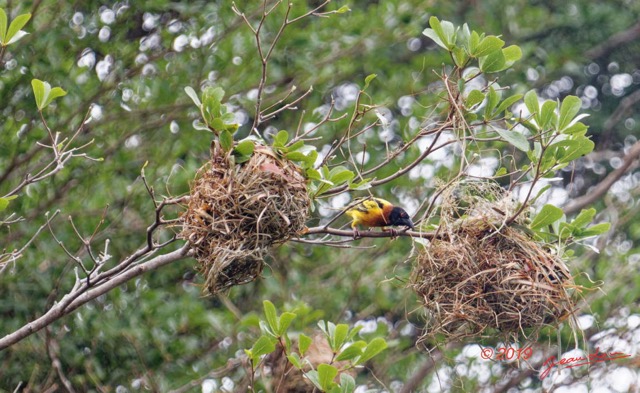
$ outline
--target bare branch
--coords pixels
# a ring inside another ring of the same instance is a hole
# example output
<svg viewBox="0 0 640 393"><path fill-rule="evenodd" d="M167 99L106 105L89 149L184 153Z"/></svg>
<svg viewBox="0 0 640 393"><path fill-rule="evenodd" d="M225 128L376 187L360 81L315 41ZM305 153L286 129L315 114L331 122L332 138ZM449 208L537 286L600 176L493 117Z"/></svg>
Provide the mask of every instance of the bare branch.
<svg viewBox="0 0 640 393"><path fill-rule="evenodd" d="M189 245L185 244L180 248L172 252L158 256L146 262L133 266L109 280L97 285L90 289L84 285L72 293L66 295L42 316L28 323L21 328L12 333L8 334L0 339L0 351L18 342L36 332L48 326L59 319L71 313L81 306L103 294L132 279L147 272L184 258L187 254L189 250ZM126 259L120 263L125 263Z"/></svg>

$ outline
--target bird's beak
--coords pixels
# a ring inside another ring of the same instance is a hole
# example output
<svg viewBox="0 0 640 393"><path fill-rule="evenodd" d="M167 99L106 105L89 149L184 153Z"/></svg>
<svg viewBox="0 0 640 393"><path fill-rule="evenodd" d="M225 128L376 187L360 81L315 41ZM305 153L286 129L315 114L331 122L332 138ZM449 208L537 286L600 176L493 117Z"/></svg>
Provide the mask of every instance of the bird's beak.
<svg viewBox="0 0 640 393"><path fill-rule="evenodd" d="M409 218L402 220L402 225L404 225L411 229L415 228L414 227L414 225L411 219Z"/></svg>

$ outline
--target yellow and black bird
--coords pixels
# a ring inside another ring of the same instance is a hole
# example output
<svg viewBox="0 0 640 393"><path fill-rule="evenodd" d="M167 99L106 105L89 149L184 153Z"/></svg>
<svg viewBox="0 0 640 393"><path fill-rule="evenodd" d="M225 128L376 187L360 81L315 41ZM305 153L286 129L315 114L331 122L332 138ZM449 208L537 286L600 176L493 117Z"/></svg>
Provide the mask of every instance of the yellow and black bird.
<svg viewBox="0 0 640 393"><path fill-rule="evenodd" d="M413 228L413 223L409 215L403 208L394 206L392 203L380 198L369 197L361 200L351 208L344 212L353 219L351 226L354 231L354 237L360 236L356 226L360 224L370 227L405 226L408 228Z"/></svg>

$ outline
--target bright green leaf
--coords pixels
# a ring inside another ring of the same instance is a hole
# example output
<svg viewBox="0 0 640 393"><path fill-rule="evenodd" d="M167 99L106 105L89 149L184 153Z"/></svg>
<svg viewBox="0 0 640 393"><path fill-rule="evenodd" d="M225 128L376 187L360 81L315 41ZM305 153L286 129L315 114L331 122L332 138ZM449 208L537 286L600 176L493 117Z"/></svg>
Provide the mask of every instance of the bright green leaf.
<svg viewBox="0 0 640 393"><path fill-rule="evenodd" d="M530 146L529 142L525 136L521 133L517 131L508 130L497 127L492 127L492 129L496 131L501 137L503 139L514 146L520 150L524 152L530 151Z"/></svg>
<svg viewBox="0 0 640 393"><path fill-rule="evenodd" d="M294 352L288 355L287 354L287 358L292 365L298 369L301 369L302 367L302 363L300 357L297 353Z"/></svg>
<svg viewBox="0 0 640 393"><path fill-rule="evenodd" d="M423 30L423 34L427 37L432 39L437 45L445 49L447 49L447 47L440 38L438 34L434 29L430 28L427 28Z"/></svg>
<svg viewBox="0 0 640 393"><path fill-rule="evenodd" d="M464 67L467 62L469 59L469 57L464 49L456 46L457 47L453 47L452 52L453 57L455 64L459 67Z"/></svg>
<svg viewBox="0 0 640 393"><path fill-rule="evenodd" d="M189 86L188 86L184 88L185 93L189 96L196 106L200 108L202 105L202 104L197 94L193 88Z"/></svg>
<svg viewBox="0 0 640 393"><path fill-rule="evenodd" d="M505 167L501 167L495 172L494 176L498 177L503 176L507 174L507 169Z"/></svg>
<svg viewBox="0 0 640 393"><path fill-rule="evenodd" d="M249 140L243 140L238 143L234 150L234 152L242 156L251 156L253 153L255 149L255 145L253 141Z"/></svg>
<svg viewBox="0 0 640 393"><path fill-rule="evenodd" d="M9 204L9 200L6 198L0 198L0 212L5 210Z"/></svg>
<svg viewBox="0 0 640 393"><path fill-rule="evenodd" d="M597 224L590 227L581 232L581 236L584 237L596 236L605 233L609 231L611 226L611 223L600 223L602 224Z"/></svg>
<svg viewBox="0 0 640 393"><path fill-rule="evenodd" d="M6 39L7 28L8 22L8 18L6 13L4 9L0 8L0 44L5 44L7 40Z"/></svg>
<svg viewBox="0 0 640 393"><path fill-rule="evenodd" d="M233 147L233 138L232 134L228 131L227 132L226 130L221 132L219 136L220 144L220 145L224 151L230 151Z"/></svg>
<svg viewBox="0 0 640 393"><path fill-rule="evenodd" d="M501 94L491 85L487 94L487 100L484 112L484 116L486 120L491 120L493 112L499 102Z"/></svg>
<svg viewBox="0 0 640 393"><path fill-rule="evenodd" d="M356 383L354 378L350 375L346 373L341 373L340 376L340 388L341 388L340 392L343 393L352 393L355 391Z"/></svg>
<svg viewBox="0 0 640 393"><path fill-rule="evenodd" d="M314 370L310 370L305 374L308 379L312 382L315 387L319 389L323 389L323 388L320 383L318 371Z"/></svg>
<svg viewBox="0 0 640 393"><path fill-rule="evenodd" d="M500 50L504 46L505 42L499 38L495 36L488 36L481 40L481 41L477 46L475 51L470 54L475 57L479 57L486 56L490 54Z"/></svg>
<svg viewBox="0 0 640 393"><path fill-rule="evenodd" d="M480 58L479 63L480 68L482 72L487 73L492 73L502 71L505 67L506 62L505 57L502 51L497 51L485 56Z"/></svg>
<svg viewBox="0 0 640 393"><path fill-rule="evenodd" d="M511 96L502 101L494 113L494 115L497 115L501 113L510 107L516 102L522 98L522 94L517 94L512 96Z"/></svg>
<svg viewBox="0 0 640 393"><path fill-rule="evenodd" d="M365 79L365 84L363 90L366 90L370 84L377 76L377 74L369 74Z"/></svg>
<svg viewBox="0 0 640 393"><path fill-rule="evenodd" d="M588 209L585 209L581 210L581 211L571 223L573 225L578 228L583 228L590 223L591 223L596 213L596 209L592 208Z"/></svg>
<svg viewBox="0 0 640 393"><path fill-rule="evenodd" d="M349 12L352 10L346 5L344 5L337 10L336 9L336 13L342 14L343 13Z"/></svg>
<svg viewBox="0 0 640 393"><path fill-rule="evenodd" d="M534 230L547 226L555 222L560 219L564 215L563 210L553 205L547 204L540 211L535 217L531 223L530 228Z"/></svg>
<svg viewBox="0 0 640 393"><path fill-rule="evenodd" d="M26 24L31 18L31 13L23 14L16 17L11 23L7 31L7 33L3 40L7 42L7 44L15 42L11 40Z"/></svg>
<svg viewBox="0 0 640 393"><path fill-rule="evenodd" d="M31 83L34 94L35 101L37 106L39 110L43 110L43 104L51 89L49 84L40 80L36 79L32 79Z"/></svg>
<svg viewBox="0 0 640 393"><path fill-rule="evenodd" d="M291 323L296 316L296 314L289 312L283 312L280 317L279 319L278 326L277 335L281 336L285 335L285 334Z"/></svg>
<svg viewBox="0 0 640 393"><path fill-rule="evenodd" d="M534 90L530 90L525 94L524 99L525 106L526 106L531 115L534 115L534 118L538 118L539 113L540 111L540 107L537 95L535 91Z"/></svg>
<svg viewBox="0 0 640 393"><path fill-rule="evenodd" d="M553 100L546 100L542 105L538 119L538 126L543 130L547 128L552 122L552 121L556 116L557 102Z"/></svg>
<svg viewBox="0 0 640 393"><path fill-rule="evenodd" d="M367 345L361 340L362 346L356 345L353 344L346 348L336 357L336 361L349 361L355 359L363 354L362 348Z"/></svg>
<svg viewBox="0 0 640 393"><path fill-rule="evenodd" d="M298 348L299 350L301 355L304 356L304 355L311 344L312 343L312 339L304 334L300 334L298 338Z"/></svg>
<svg viewBox="0 0 640 393"><path fill-rule="evenodd" d="M281 146L285 146L289 138L289 133L285 130L280 130L274 137L274 146L281 147Z"/></svg>
<svg viewBox="0 0 640 393"><path fill-rule="evenodd" d="M472 90L467 96L465 103L466 108L469 109L483 101L486 95L479 90Z"/></svg>
<svg viewBox="0 0 640 393"><path fill-rule="evenodd" d="M252 354L257 357L273 352L275 349L275 341L273 338L263 335L258 338L258 340L254 344L251 349Z"/></svg>
<svg viewBox="0 0 640 393"><path fill-rule="evenodd" d="M58 98L66 95L67 93L62 88L58 87L55 87L50 90L50 92L43 105L43 108L48 106L55 98Z"/></svg>
<svg viewBox="0 0 640 393"><path fill-rule="evenodd" d="M575 96L568 96L564 98L560 107L560 112L558 120L558 130L561 131L565 129L570 124L572 120L577 114L581 108L582 103L581 99Z"/></svg>
<svg viewBox="0 0 640 393"><path fill-rule="evenodd" d="M382 351L387 348L387 344L385 340L380 337L376 337L368 343L367 347L365 348L361 357L357 361L358 364L363 364L375 356Z"/></svg>
<svg viewBox="0 0 640 393"><path fill-rule="evenodd" d="M264 312L268 325L273 333L278 333L278 320L275 306L268 300L264 300L263 303Z"/></svg>
<svg viewBox="0 0 640 393"><path fill-rule="evenodd" d="M505 58L507 68L508 67L512 65L522 57L522 52L520 47L516 45L512 45L502 49L502 52Z"/></svg>
<svg viewBox="0 0 640 393"><path fill-rule="evenodd" d="M317 367L319 383L321 388L326 391L332 388L335 383L334 380L338 373L337 368L331 365L327 364L319 364Z"/></svg>
<svg viewBox="0 0 640 393"><path fill-rule="evenodd" d="M345 342L349 329L348 325L344 324L338 324L336 327L334 334L334 337L332 349L337 352L342 346Z"/></svg>

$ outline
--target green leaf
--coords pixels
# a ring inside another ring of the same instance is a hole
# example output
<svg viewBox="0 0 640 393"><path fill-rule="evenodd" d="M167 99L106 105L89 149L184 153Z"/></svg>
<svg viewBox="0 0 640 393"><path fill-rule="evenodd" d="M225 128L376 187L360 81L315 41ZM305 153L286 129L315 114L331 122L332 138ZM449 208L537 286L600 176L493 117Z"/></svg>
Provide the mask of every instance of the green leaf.
<svg viewBox="0 0 640 393"><path fill-rule="evenodd" d="M520 47L516 45L512 45L502 49L502 52L505 58L507 68L508 67L512 65L522 57L522 52Z"/></svg>
<svg viewBox="0 0 640 393"><path fill-rule="evenodd" d="M0 212L5 210L9 204L9 200L6 198L0 198Z"/></svg>
<svg viewBox="0 0 640 393"><path fill-rule="evenodd" d="M0 8L0 44L5 44L7 40L6 39L8 20L7 13L3 10L5 9Z"/></svg>
<svg viewBox="0 0 640 393"><path fill-rule="evenodd" d="M377 74L369 74L365 79L365 84L363 90L366 90L370 84L377 76Z"/></svg>
<svg viewBox="0 0 640 393"><path fill-rule="evenodd" d="M304 141L300 140L288 146L287 145L288 151L294 151L300 149L304 147L308 147L310 146L305 146Z"/></svg>
<svg viewBox="0 0 640 393"><path fill-rule="evenodd" d="M44 103L43 108L48 106L54 99L64 96L68 93L61 88L59 87L55 87L51 89L49 94Z"/></svg>
<svg viewBox="0 0 640 393"><path fill-rule="evenodd" d="M313 384L316 388L320 389L324 389L323 388L320 383L318 371L314 370L309 370L305 375Z"/></svg>
<svg viewBox="0 0 640 393"><path fill-rule="evenodd" d="M260 336L251 349L252 354L257 357L273 352L275 349L275 340L272 338L265 335Z"/></svg>
<svg viewBox="0 0 640 393"><path fill-rule="evenodd" d="M370 189L372 186L371 181L374 180L370 178L366 178L356 183L350 182L349 185L349 189L354 190L363 190Z"/></svg>
<svg viewBox="0 0 640 393"><path fill-rule="evenodd" d="M561 141L552 145L552 147L557 147L560 151L560 149L564 149L564 153L561 157L557 160L562 163L568 163L585 155L589 153L594 149L595 145L593 141L586 137L581 137L578 139Z"/></svg>
<svg viewBox="0 0 640 393"><path fill-rule="evenodd" d="M444 43L440 38L438 34L434 29L430 28L427 28L423 30L423 34L427 37L432 39L437 45L445 49L447 49L447 47Z"/></svg>
<svg viewBox="0 0 640 393"><path fill-rule="evenodd" d="M542 105L538 118L538 125L542 131L543 130L546 129L550 124L552 120L556 117L557 102L553 100L546 100Z"/></svg>
<svg viewBox="0 0 640 393"><path fill-rule="evenodd" d="M280 130L274 137L274 141L273 145L276 147L284 147L289 139L289 135L287 131L285 130Z"/></svg>
<svg viewBox="0 0 640 393"><path fill-rule="evenodd" d="M336 185L339 185L343 183L347 182L351 180L355 177L355 173L349 170L342 166L337 166L339 167L334 167L331 171L329 175L329 180Z"/></svg>
<svg viewBox="0 0 640 393"><path fill-rule="evenodd" d="M512 96L511 96L502 101L494 113L494 116L499 114L501 113L513 105L514 103L522 98L522 94L517 94Z"/></svg>
<svg viewBox="0 0 640 393"><path fill-rule="evenodd" d="M306 171L306 176L308 179L315 180L321 180L322 178L322 174L321 176L320 172L313 168L308 168Z"/></svg>
<svg viewBox="0 0 640 393"><path fill-rule="evenodd" d="M344 5L337 10L336 9L336 13L342 14L343 13L349 12L352 10L346 5Z"/></svg>
<svg viewBox="0 0 640 393"><path fill-rule="evenodd" d="M251 156L253 153L255 149L255 145L253 141L251 140L242 140L244 141L240 141L234 149L234 152L241 156Z"/></svg>
<svg viewBox="0 0 640 393"><path fill-rule="evenodd" d="M515 131L508 130L497 127L492 127L492 129L496 131L501 137L503 139L520 150L524 152L530 151L530 145L527 139L522 133Z"/></svg>
<svg viewBox="0 0 640 393"><path fill-rule="evenodd" d="M348 361L353 360L358 357L363 355L362 349L367 346L364 341L360 341L352 344L346 348L336 357L336 361ZM357 343L361 343L357 345Z"/></svg>
<svg viewBox="0 0 640 393"><path fill-rule="evenodd" d="M292 151L285 154L285 157L293 161L304 161L307 159L307 155L304 154L304 153L297 151Z"/></svg>
<svg viewBox="0 0 640 393"><path fill-rule="evenodd" d="M334 334L333 341L332 349L336 352L340 349L345 342L349 329L348 325L344 324L337 324L336 327Z"/></svg>
<svg viewBox="0 0 640 393"><path fill-rule="evenodd" d="M198 108L202 108L202 104L197 94L193 88L189 86L188 86L184 88L185 93L187 94Z"/></svg>
<svg viewBox="0 0 640 393"><path fill-rule="evenodd" d="M225 93L224 89L220 87L215 87L209 86L204 89L203 94L203 101L208 100L210 100L215 103L221 103L224 97Z"/></svg>
<svg viewBox="0 0 640 393"><path fill-rule="evenodd" d="M504 55L502 51L497 51L485 56L480 58L479 63L480 70L485 73L492 73L496 72L501 71L505 68L506 61Z"/></svg>
<svg viewBox="0 0 640 393"><path fill-rule="evenodd" d="M367 347L365 348L361 357L357 361L358 364L363 364L375 356L382 351L387 348L387 344L385 340L380 337L376 337L368 343Z"/></svg>
<svg viewBox="0 0 640 393"><path fill-rule="evenodd" d="M341 373L340 376L340 385L341 389L340 392L343 393L352 393L355 391L356 383L354 378L350 375L346 373Z"/></svg>
<svg viewBox="0 0 640 393"><path fill-rule="evenodd" d="M12 39L27 23L31 17L31 13L23 14L16 17L11 23L7 31L7 33L3 40L3 41L7 40L7 44L12 43Z"/></svg>
<svg viewBox="0 0 640 393"><path fill-rule="evenodd" d="M465 104L466 108L469 109L474 106L480 103L484 100L485 96L485 94L481 92L482 91L475 89L477 90L472 90L468 95L466 99Z"/></svg>
<svg viewBox="0 0 640 393"><path fill-rule="evenodd" d="M534 90L531 90L526 93L524 97L524 101L525 105L530 113L534 116L534 119L539 119L538 118L540 111L540 107L537 95ZM536 120L536 122L539 126L539 122Z"/></svg>
<svg viewBox="0 0 640 393"><path fill-rule="evenodd" d="M488 36L483 39L480 42L477 46L474 52L470 54L475 57L479 57L486 56L500 50L504 46L505 42L499 38L495 36Z"/></svg>
<svg viewBox="0 0 640 393"><path fill-rule="evenodd" d="M455 64L459 67L464 67L467 62L469 58L466 51L463 48L455 46L457 47L453 47L452 52L453 57Z"/></svg>
<svg viewBox="0 0 640 393"><path fill-rule="evenodd" d="M220 144L220 145L224 151L228 152L229 150L230 152L233 147L233 138L232 134L228 131L227 132L226 130L221 132L219 136Z"/></svg>
<svg viewBox="0 0 640 393"><path fill-rule="evenodd" d="M301 369L302 367L302 363L300 357L297 353L294 352L288 355L287 354L287 358L292 365L298 369Z"/></svg>
<svg viewBox="0 0 640 393"><path fill-rule="evenodd" d="M268 300L264 300L263 303L264 312L267 323L273 333L277 333L278 329L278 320L275 306Z"/></svg>
<svg viewBox="0 0 640 393"><path fill-rule="evenodd" d="M300 353L303 357L312 342L311 338L303 334L300 334L298 338L298 348L300 352Z"/></svg>
<svg viewBox="0 0 640 393"><path fill-rule="evenodd" d="M507 169L505 167L501 167L495 172L494 176L498 177L503 176L507 174Z"/></svg>
<svg viewBox="0 0 640 393"><path fill-rule="evenodd" d="M477 48L482 39L479 34L475 31L470 32L469 41L469 46L468 44L469 51L472 55L472 56L476 57L475 53L477 52Z"/></svg>
<svg viewBox="0 0 640 393"><path fill-rule="evenodd" d="M279 318L277 334L278 336L282 336L285 334L291 323L296 316L296 314L289 312L283 312Z"/></svg>
<svg viewBox="0 0 640 393"><path fill-rule="evenodd" d="M432 39L440 46L450 51L455 45L455 35L456 33L455 28L451 22L444 21L440 22L434 15L429 19L429 23L432 29L425 29L423 32L424 35Z"/></svg>
<svg viewBox="0 0 640 393"><path fill-rule="evenodd" d="M536 230L549 225L555 222L560 219L564 215L563 210L553 205L547 204L541 210L535 217L531 223L530 226L531 229Z"/></svg>
<svg viewBox="0 0 640 393"><path fill-rule="evenodd" d="M34 94L35 101L38 109L41 110L43 109L43 104L51 89L50 85L46 82L36 79L32 79L31 83Z"/></svg>
<svg viewBox="0 0 640 393"><path fill-rule="evenodd" d="M583 228L590 223L591 223L596 214L596 210L595 208L592 208L588 209L583 209L575 218L571 223L573 225L578 228Z"/></svg>
<svg viewBox="0 0 640 393"><path fill-rule="evenodd" d="M337 368L331 365L327 364L319 364L317 368L318 374L319 383L321 388L326 391L332 388L335 384L334 380L338 373Z"/></svg>
<svg viewBox="0 0 640 393"><path fill-rule="evenodd" d="M493 86L490 86L489 91L487 94L487 100L485 108L484 113L485 120L488 120L492 119L493 109L498 105L500 98L500 93L495 90Z"/></svg>
<svg viewBox="0 0 640 393"><path fill-rule="evenodd" d="M602 224L597 224L586 229L581 233L581 237L585 237L596 236L605 233L609 231L611 226L611 223L600 223Z"/></svg>
<svg viewBox="0 0 640 393"><path fill-rule="evenodd" d="M573 119L577 114L581 108L582 103L581 99L575 96L568 96L564 98L560 107L560 112L558 120L558 130L561 131L568 127Z"/></svg>

